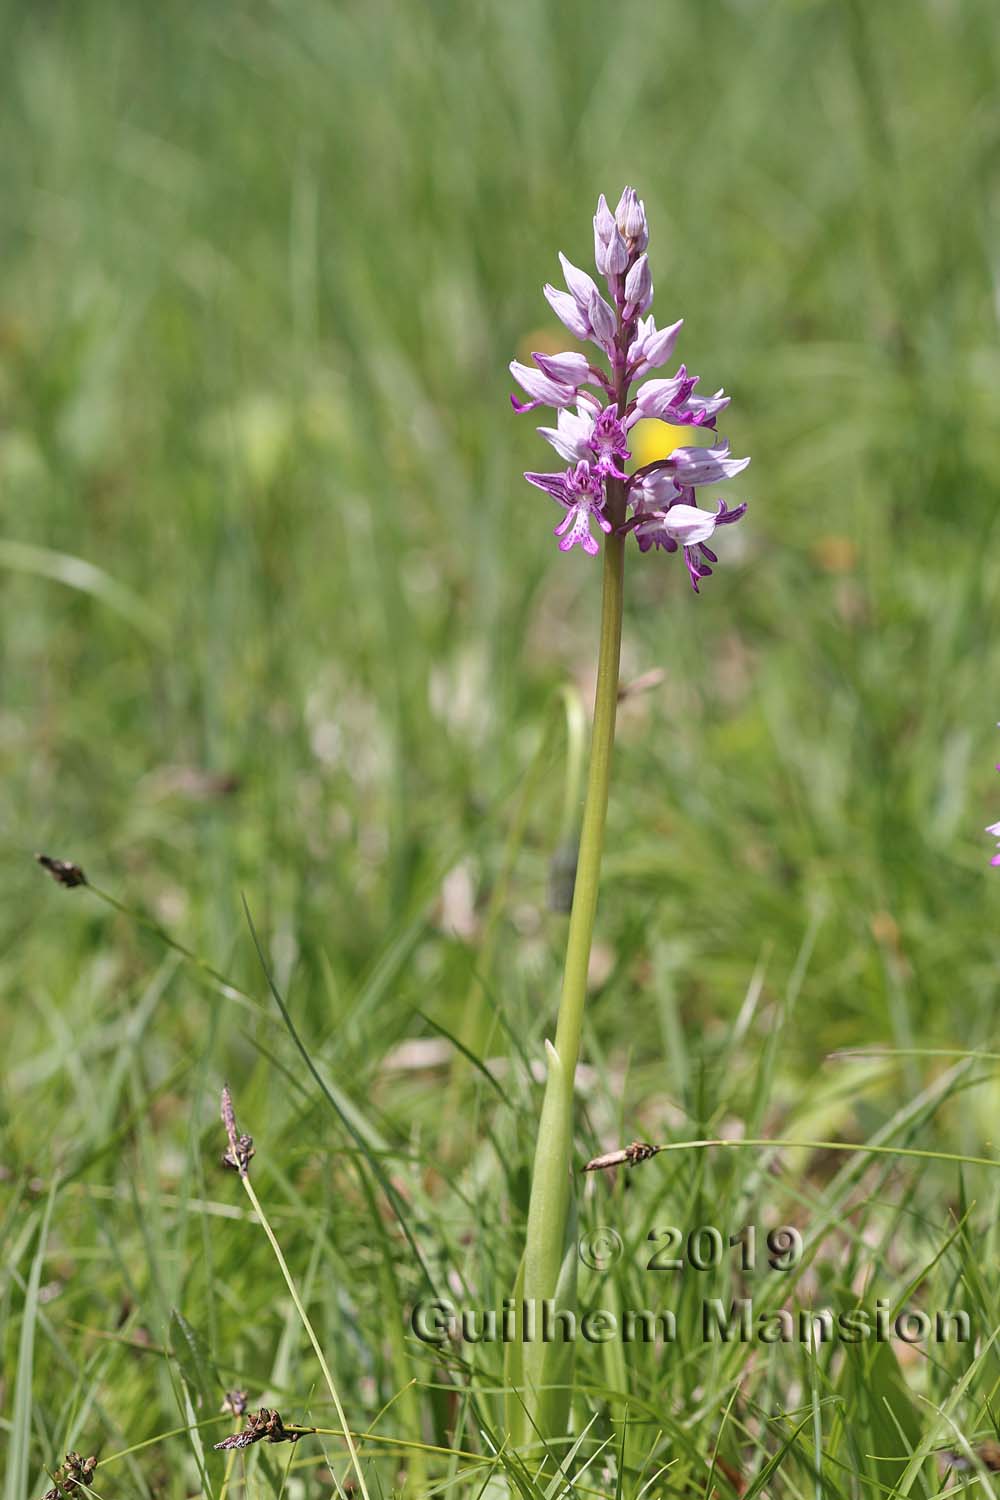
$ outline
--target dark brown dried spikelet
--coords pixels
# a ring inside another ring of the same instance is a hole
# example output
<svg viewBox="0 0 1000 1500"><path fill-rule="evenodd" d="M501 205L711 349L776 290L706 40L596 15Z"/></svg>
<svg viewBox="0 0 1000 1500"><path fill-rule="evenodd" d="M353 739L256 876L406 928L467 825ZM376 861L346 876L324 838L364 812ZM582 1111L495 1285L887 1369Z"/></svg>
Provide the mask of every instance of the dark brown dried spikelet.
<svg viewBox="0 0 1000 1500"><path fill-rule="evenodd" d="M82 868L74 863L39 853L35 853L35 859L52 877L58 884L66 888L72 888L87 884L87 878Z"/></svg>
<svg viewBox="0 0 1000 1500"><path fill-rule="evenodd" d="M222 1089L221 1102L221 1117L226 1130L229 1145L221 1160L223 1166L239 1172L242 1177L248 1175L249 1163L255 1153L252 1136L238 1134L230 1090L227 1083Z"/></svg>
<svg viewBox="0 0 1000 1500"><path fill-rule="evenodd" d="M603 1170L622 1165L631 1167L656 1155L661 1147L640 1141L633 1141L628 1147L593 1158L581 1169L585 1172Z"/></svg>
<svg viewBox="0 0 1000 1500"><path fill-rule="evenodd" d="M235 1389L226 1392L224 1400L220 1409L224 1413L239 1416L244 1415L247 1409L247 1391L240 1389Z"/></svg>
<svg viewBox="0 0 1000 1500"><path fill-rule="evenodd" d="M96 1456L90 1456L85 1460L77 1453L72 1451L67 1453L63 1465L58 1468L52 1476L55 1482L54 1487L45 1493L44 1500L61 1500L78 1488L88 1486L97 1466Z"/></svg>
<svg viewBox="0 0 1000 1500"><path fill-rule="evenodd" d="M279 1413L272 1409L263 1408L248 1416L246 1425L242 1431L231 1435L213 1446L218 1450L244 1449L260 1441L271 1443L294 1442L306 1434L314 1432L314 1428L285 1427Z"/></svg>

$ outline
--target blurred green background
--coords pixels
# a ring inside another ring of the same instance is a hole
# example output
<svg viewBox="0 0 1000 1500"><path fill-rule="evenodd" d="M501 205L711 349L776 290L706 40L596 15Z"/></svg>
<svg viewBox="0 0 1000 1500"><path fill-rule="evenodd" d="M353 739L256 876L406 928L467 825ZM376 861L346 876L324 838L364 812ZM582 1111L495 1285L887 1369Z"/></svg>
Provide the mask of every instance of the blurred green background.
<svg viewBox="0 0 1000 1500"><path fill-rule="evenodd" d="M100 935L43 884L25 856L36 846L75 857L105 883L159 907L216 957L244 941L239 889L297 952L303 1004L329 1017L324 965L346 997L457 850L483 884L549 696L569 676L586 686L594 661L599 568L554 550L552 507L519 479L551 455L507 403L507 361L533 329L558 327L539 293L560 249L588 264L595 195L635 181L648 203L659 320L686 317L679 357L735 398L722 428L754 465L730 490L752 507L699 600L669 557L630 558L625 675L663 667L667 679L622 723L602 928L612 946L682 945L681 981L699 1012L728 1014L764 944L786 968L814 911L825 914L802 1020L802 1048L891 1035L901 1022L889 977L896 927L911 1023L937 1037L990 1029L998 948L983 823L996 818L996 495L1000 464L996 274L1000 148L996 15L992 4L727 4L567 4L170 6L5 5L0 391L2 395L4 899L8 995L60 989L66 948ZM141 613L43 579L13 542L52 549L96 565L143 603ZM448 1008L445 946L433 942L401 967L396 992ZM521 900L540 904L542 860L518 872ZM532 827L542 855L549 826L543 804ZM213 796L213 778L240 780L231 796Z"/></svg>
<svg viewBox="0 0 1000 1500"><path fill-rule="evenodd" d="M433 1139L441 1121L440 1075L383 1074L395 1044L466 1024L488 902L528 767L561 684L592 690L600 566L555 550L553 506L519 477L550 459L530 420L511 414L507 360L555 322L540 294L560 250L587 266L595 198L634 182L648 207L658 322L686 318L677 357L734 398L721 428L754 464L728 491L751 506L698 599L675 558L629 555L624 676L665 675L622 710L596 962L590 1055L632 1060L654 1080L681 1027L696 1047L727 1032L760 965L765 1010L794 975L798 1004L782 1045L779 1100L800 1098L830 1048L871 1044L959 1047L996 1041L998 889L983 825L998 818L1000 373L1000 33L995 0L642 0L563 0L116 4L0 1L0 563L4 1118L7 1171L42 1179L77 1150L105 1152L98 1177L127 1196L136 1156L183 1177L202 1128L216 1151L215 1088L226 1073L255 1113L250 1128L305 1152L298 1107L261 1049L294 1067L292 1047L268 1003L239 900L244 892L280 986L330 1076L397 1141ZM490 977L491 1002L530 1053L553 1026L564 919L548 907L549 865L559 834L564 758L551 751L514 860ZM66 857L260 997L260 1012L222 998L139 928L82 893L57 891L31 863L35 848ZM163 1309L183 1284L191 1249L182 1233L159 1271ZM953 1139L981 1151L986 1126L971 1104ZM127 1202L114 1236L139 1235Z"/></svg>

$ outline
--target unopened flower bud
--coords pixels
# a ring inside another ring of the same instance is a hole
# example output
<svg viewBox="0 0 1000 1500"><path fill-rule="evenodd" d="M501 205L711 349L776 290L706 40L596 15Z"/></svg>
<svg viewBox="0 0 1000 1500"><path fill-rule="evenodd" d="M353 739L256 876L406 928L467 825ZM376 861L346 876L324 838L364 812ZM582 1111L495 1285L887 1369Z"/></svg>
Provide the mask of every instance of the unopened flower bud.
<svg viewBox="0 0 1000 1500"><path fill-rule="evenodd" d="M624 315L628 318L634 316L636 311L644 314L652 299L653 289L647 254L643 253L634 264L628 273L625 285L626 309Z"/></svg>
<svg viewBox="0 0 1000 1500"><path fill-rule="evenodd" d="M648 243L648 229L644 205L632 187L626 187L621 196L615 212L615 218L623 236L639 252L645 251Z"/></svg>

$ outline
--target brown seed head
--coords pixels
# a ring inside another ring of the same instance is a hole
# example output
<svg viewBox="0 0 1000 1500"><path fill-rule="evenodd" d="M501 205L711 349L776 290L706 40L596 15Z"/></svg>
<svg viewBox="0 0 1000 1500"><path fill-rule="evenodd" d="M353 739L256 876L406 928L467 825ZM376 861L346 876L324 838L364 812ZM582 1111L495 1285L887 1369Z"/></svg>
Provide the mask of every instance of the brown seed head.
<svg viewBox="0 0 1000 1500"><path fill-rule="evenodd" d="M245 1134L238 1134L231 1094L227 1083L222 1089L221 1102L221 1117L226 1130L229 1145L221 1160L223 1166L239 1172L241 1176L247 1176L250 1161L255 1154L255 1150L252 1137Z"/></svg>
<svg viewBox="0 0 1000 1500"><path fill-rule="evenodd" d="M77 1453L72 1451L67 1453L64 1462L52 1476L55 1482L53 1488L46 1492L43 1500L62 1500L78 1488L88 1486L97 1466L96 1456L90 1456L85 1460Z"/></svg>
<svg viewBox="0 0 1000 1500"><path fill-rule="evenodd" d="M627 1147L593 1158L582 1169L586 1172L604 1170L623 1165L631 1167L656 1155L661 1148L645 1142L634 1141Z"/></svg>
<svg viewBox="0 0 1000 1500"><path fill-rule="evenodd" d="M35 859L52 877L58 884L66 888L72 888L88 884L87 879L81 867L74 863L49 856L42 853L35 853Z"/></svg>
<svg viewBox="0 0 1000 1500"><path fill-rule="evenodd" d="M213 1446L218 1450L243 1449L261 1441L270 1443L295 1442L304 1435L314 1432L314 1428L285 1427L279 1413L273 1409L263 1408L247 1417L246 1425L240 1433L231 1435Z"/></svg>

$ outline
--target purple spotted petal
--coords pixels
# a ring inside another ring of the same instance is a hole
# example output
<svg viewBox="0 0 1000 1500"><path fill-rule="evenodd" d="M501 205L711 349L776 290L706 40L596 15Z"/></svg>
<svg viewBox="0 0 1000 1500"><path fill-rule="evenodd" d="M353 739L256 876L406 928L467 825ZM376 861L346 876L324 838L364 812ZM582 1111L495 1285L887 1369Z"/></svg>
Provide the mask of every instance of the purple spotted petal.
<svg viewBox="0 0 1000 1500"><path fill-rule="evenodd" d="M624 480L623 464L631 457L627 444L627 436L615 406L607 406L597 417L593 424L588 446L595 458L598 472L604 477L611 475Z"/></svg>
<svg viewBox="0 0 1000 1500"><path fill-rule="evenodd" d="M590 555L596 555L600 549L590 530L590 511L588 507L576 506L569 510L563 522L555 528L554 534L560 537L559 546L561 551L568 551L577 543Z"/></svg>

